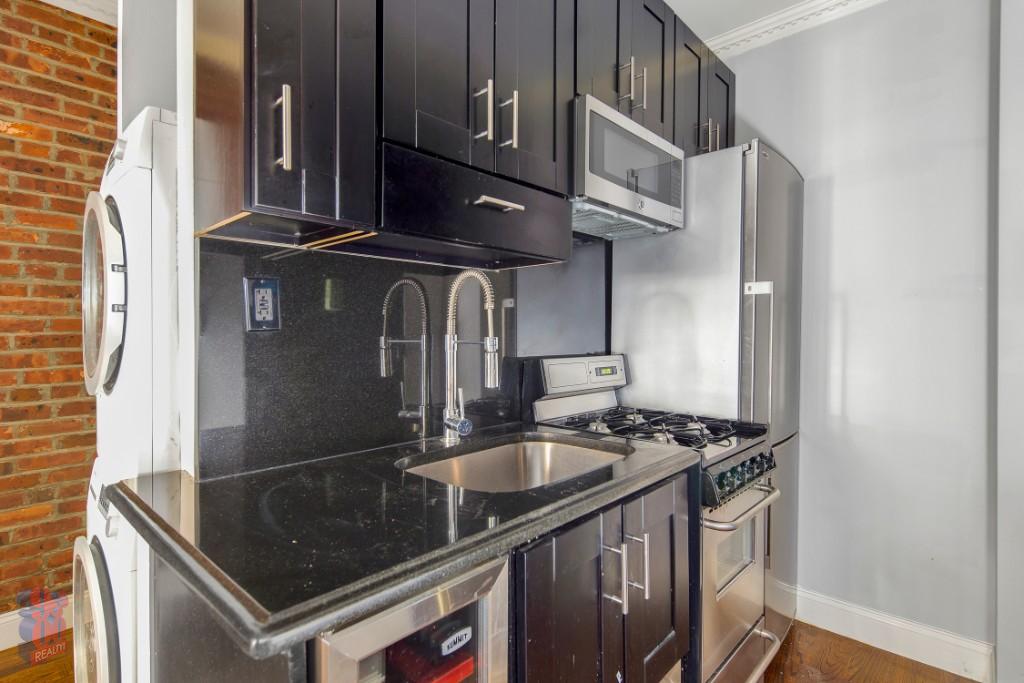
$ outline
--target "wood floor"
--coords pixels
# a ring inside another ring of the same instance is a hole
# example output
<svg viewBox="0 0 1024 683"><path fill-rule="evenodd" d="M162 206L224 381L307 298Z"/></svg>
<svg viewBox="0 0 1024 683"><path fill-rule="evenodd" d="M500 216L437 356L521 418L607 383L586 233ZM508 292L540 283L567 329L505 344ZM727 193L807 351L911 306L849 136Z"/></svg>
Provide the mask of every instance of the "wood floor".
<svg viewBox="0 0 1024 683"><path fill-rule="evenodd" d="M73 660L71 636L69 631L64 643L63 652L36 664L28 664L25 659L23 653L17 648L0 651L0 683L74 683Z"/></svg>
<svg viewBox="0 0 1024 683"><path fill-rule="evenodd" d="M971 683L966 679L928 666L797 621L765 676L765 683L817 683L830 682L841 683ZM70 637L64 654L35 665L26 665L17 648L0 652L0 683L73 683L73 664Z"/></svg>
<svg viewBox="0 0 1024 683"><path fill-rule="evenodd" d="M970 683L969 680L797 621L765 675L765 683L820 682L891 683Z"/></svg>

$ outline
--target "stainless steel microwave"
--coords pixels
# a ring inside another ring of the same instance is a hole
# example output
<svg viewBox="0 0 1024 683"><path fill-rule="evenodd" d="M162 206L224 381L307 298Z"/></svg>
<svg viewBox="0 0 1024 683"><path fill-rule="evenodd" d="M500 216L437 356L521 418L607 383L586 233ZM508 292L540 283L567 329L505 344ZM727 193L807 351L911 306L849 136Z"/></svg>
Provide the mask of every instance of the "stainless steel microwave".
<svg viewBox="0 0 1024 683"><path fill-rule="evenodd" d="M665 232L683 227L684 151L658 136L627 116L590 95L582 95L575 98L575 161L573 211L573 227L575 231L611 240Z"/></svg>

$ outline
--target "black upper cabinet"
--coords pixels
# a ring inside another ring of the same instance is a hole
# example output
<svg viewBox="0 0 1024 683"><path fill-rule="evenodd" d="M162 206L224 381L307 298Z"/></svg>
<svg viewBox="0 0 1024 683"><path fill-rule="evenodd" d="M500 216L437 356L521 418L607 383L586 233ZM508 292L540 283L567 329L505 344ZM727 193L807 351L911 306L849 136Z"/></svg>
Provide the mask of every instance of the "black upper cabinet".
<svg viewBox="0 0 1024 683"><path fill-rule="evenodd" d="M377 193L375 92L376 14L372 0L305 0L300 3L284 3L273 0L199 0L196 4L196 228L199 233L297 246L306 246L375 225Z"/></svg>
<svg viewBox="0 0 1024 683"><path fill-rule="evenodd" d="M564 194L569 182L570 107L573 93L573 4L546 0L521 0L496 3L492 0L389 0L384 3L383 32L383 134L386 139L446 158Z"/></svg>
<svg viewBox="0 0 1024 683"><path fill-rule="evenodd" d="M516 554L516 680L522 683L557 681L598 681L605 683L660 681L691 649L690 545L700 530L690 529L688 475L683 474L566 530L553 533Z"/></svg>
<svg viewBox="0 0 1024 683"><path fill-rule="evenodd" d="M684 150L687 155L696 155L706 147L705 127L701 125L707 122L706 103L706 93L708 52L704 44L680 19L676 18L675 46L674 130L673 143Z"/></svg>
<svg viewBox="0 0 1024 683"><path fill-rule="evenodd" d="M629 90L629 68L632 19L634 0L576 0L576 93L581 94L590 94L610 106L626 112L630 111Z"/></svg>
<svg viewBox="0 0 1024 683"><path fill-rule="evenodd" d="M634 61L632 117L653 132L667 139L671 139L673 123L673 97L675 16L663 0L633 0L631 54Z"/></svg>
<svg viewBox="0 0 1024 683"><path fill-rule="evenodd" d="M500 174L564 194L568 191L570 175L573 86L573 60L574 20L572 3L567 1L535 0L519 0L513 2L497 1L495 31L495 130L496 170Z"/></svg>
<svg viewBox="0 0 1024 683"><path fill-rule="evenodd" d="M385 138L485 170L494 170L495 130L488 114L495 106L493 85L494 73L494 0L387 0L383 5L383 134Z"/></svg>
<svg viewBox="0 0 1024 683"><path fill-rule="evenodd" d="M714 134L714 139L710 141L710 149L715 150L725 148L735 144L735 75L725 64L712 53L709 53L708 61L707 112L707 117Z"/></svg>
<svg viewBox="0 0 1024 683"><path fill-rule="evenodd" d="M373 132L373 121L363 113L348 109L342 122L338 110L339 83L343 95L372 97L373 86L354 83L352 73L341 73L340 51L351 50L359 41L338 38L341 17L351 26L350 11L358 11L358 2L342 0L305 0L300 3L283 3L272 0L253 1L253 106L252 110L254 173L251 203L254 208L276 210L311 218L373 224L372 174L364 180L365 168L351 168L353 149L363 144L362 158L371 158L369 146L348 136L341 138L339 125ZM346 146L345 166L339 156L340 147ZM372 14L361 21L373 21Z"/></svg>

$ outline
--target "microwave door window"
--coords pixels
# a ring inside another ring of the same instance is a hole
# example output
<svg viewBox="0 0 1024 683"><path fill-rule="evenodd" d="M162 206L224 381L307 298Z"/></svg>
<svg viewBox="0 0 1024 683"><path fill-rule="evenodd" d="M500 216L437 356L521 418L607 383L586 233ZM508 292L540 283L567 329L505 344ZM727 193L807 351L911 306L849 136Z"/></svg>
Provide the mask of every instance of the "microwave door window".
<svg viewBox="0 0 1024 683"><path fill-rule="evenodd" d="M681 193L673 190L673 178L678 179L681 172L681 162L666 152L618 126L595 112L591 112L590 149L590 172L627 190L672 206L681 207Z"/></svg>

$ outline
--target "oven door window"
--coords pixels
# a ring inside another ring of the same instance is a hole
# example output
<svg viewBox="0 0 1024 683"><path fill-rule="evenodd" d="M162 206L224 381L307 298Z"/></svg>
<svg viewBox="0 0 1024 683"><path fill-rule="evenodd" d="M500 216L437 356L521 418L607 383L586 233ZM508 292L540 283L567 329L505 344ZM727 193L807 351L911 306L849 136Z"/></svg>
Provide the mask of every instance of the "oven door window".
<svg viewBox="0 0 1024 683"><path fill-rule="evenodd" d="M682 161L665 151L617 125L595 112L590 112L589 149L590 172L622 188L676 208L682 208L682 190L681 185Z"/></svg>
<svg viewBox="0 0 1024 683"><path fill-rule="evenodd" d="M755 543L756 531L755 524L759 518L755 517L733 532L719 542L716 549L716 592L720 594L730 586L755 560Z"/></svg>

